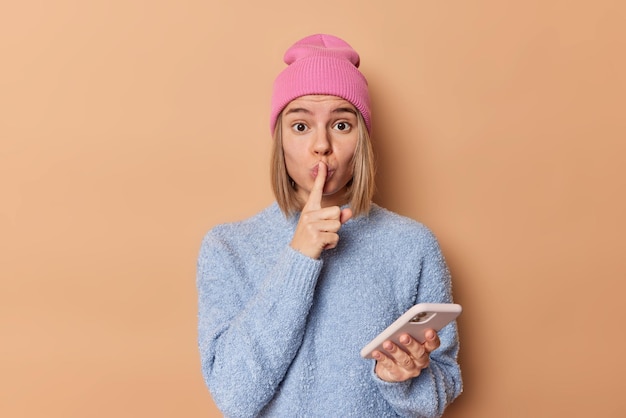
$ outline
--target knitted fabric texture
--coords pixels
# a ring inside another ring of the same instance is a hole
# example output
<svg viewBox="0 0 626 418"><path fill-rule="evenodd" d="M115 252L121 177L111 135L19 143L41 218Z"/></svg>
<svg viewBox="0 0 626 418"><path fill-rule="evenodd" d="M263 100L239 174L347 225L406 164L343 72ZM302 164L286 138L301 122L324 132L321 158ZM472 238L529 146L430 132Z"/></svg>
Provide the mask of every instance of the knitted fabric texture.
<svg viewBox="0 0 626 418"><path fill-rule="evenodd" d="M357 52L345 41L332 35L316 34L304 38L297 42L287 50L284 56L284 61L288 66L275 79L271 103L270 128L273 134L279 113L293 100L301 96L318 94L338 96L352 103L362 115L368 130L371 134L370 102L367 81L358 68L360 64L360 58Z"/></svg>
<svg viewBox="0 0 626 418"><path fill-rule="evenodd" d="M298 216L286 218L275 203L246 221L215 226L205 237L199 254L197 283L199 299L199 346L203 375L216 405L226 417L439 417L447 406L463 390L460 369L457 362L458 344L456 322L439 331L441 346L431 353L431 363L418 377L399 383L382 382L374 372L375 361L362 359L359 353L361 348L413 304L421 302L452 302L450 276L436 239L428 229L419 223L374 205L369 215L352 219L342 225L338 247L323 252L320 259L312 259L292 249L289 244L298 221Z"/></svg>

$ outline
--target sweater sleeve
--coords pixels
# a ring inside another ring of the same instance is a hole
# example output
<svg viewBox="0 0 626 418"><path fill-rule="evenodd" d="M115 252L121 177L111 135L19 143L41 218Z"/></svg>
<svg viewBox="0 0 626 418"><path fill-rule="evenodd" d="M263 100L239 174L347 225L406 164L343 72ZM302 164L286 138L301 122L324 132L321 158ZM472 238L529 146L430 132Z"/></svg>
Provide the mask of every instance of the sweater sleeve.
<svg viewBox="0 0 626 418"><path fill-rule="evenodd" d="M322 265L321 261L307 257L287 246L279 254L275 264L265 277L245 279L251 269L243 265L236 252L219 235L212 231L207 234L202 244L198 260L197 281L199 300L199 348L204 379L218 408L228 417L255 417L274 396L301 344L308 314L312 303L314 290ZM258 280L260 284L251 285L250 280Z"/></svg>
<svg viewBox="0 0 626 418"><path fill-rule="evenodd" d="M441 417L446 407L462 392L462 381L460 368L457 362L459 345L456 321L441 329L438 334L441 342L441 346L430 354L430 365L417 377L401 383L394 383L386 382L378 378L372 366L372 374L383 396L400 417ZM430 303L452 303L451 279L449 271L437 241L430 231L427 231L418 282L417 298L415 303L425 302Z"/></svg>

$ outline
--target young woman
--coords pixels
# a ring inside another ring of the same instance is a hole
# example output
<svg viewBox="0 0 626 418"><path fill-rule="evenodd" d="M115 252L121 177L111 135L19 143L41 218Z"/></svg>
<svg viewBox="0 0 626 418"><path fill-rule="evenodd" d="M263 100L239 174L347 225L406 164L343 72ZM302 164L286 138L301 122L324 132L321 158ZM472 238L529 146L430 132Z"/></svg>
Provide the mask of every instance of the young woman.
<svg viewBox="0 0 626 418"><path fill-rule="evenodd" d="M271 178L277 202L248 220L214 227L204 238L198 259L199 343L204 378L218 408L228 417L278 416L287 417L437 417L461 393L462 383L457 357L459 347L455 322L437 333L430 329L423 345L405 334L399 346L387 341L383 351L375 351L373 361L360 358L360 349L408 308L419 302L452 302L450 276L435 236L423 225L373 204L374 180L369 98L366 80L358 70L359 56L344 40L328 35L313 35L296 42L285 54L286 67L274 83L270 124L274 136Z"/></svg>

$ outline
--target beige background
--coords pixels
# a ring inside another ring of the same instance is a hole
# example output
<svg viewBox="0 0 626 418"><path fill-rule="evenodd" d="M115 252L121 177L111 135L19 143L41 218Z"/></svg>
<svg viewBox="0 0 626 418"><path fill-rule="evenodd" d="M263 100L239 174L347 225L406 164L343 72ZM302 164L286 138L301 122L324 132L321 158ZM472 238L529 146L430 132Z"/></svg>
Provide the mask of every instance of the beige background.
<svg viewBox="0 0 626 418"><path fill-rule="evenodd" d="M344 36L362 55L362 70L370 80L379 168L377 203L428 224L438 235L454 276L455 297L466 308L460 319L465 392L450 408L447 417L626 417L623 377L626 370L623 302L624 284L625 187L626 7L620 0L576 1L317 1L315 5L283 0L249 1L27 1L0 5L0 415L4 417L219 417L201 378L196 342L195 260L202 235L214 224L250 216L273 201L268 182L269 130L269 95L285 49L296 39L318 31Z"/></svg>

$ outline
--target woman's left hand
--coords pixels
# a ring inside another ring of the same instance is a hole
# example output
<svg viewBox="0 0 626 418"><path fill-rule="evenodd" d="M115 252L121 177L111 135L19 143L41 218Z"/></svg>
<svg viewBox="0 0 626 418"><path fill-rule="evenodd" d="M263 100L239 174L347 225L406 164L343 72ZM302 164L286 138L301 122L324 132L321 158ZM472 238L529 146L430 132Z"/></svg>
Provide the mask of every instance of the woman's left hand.
<svg viewBox="0 0 626 418"><path fill-rule="evenodd" d="M407 334L402 335L399 340L401 345L397 345L389 340L382 344L386 353L377 350L372 353L373 357L377 362L375 368L375 372L380 379L390 382L401 382L419 376L424 368L428 367L430 362L429 354L440 346L440 341L436 332L432 329L425 332L426 340L422 345L417 341Z"/></svg>

